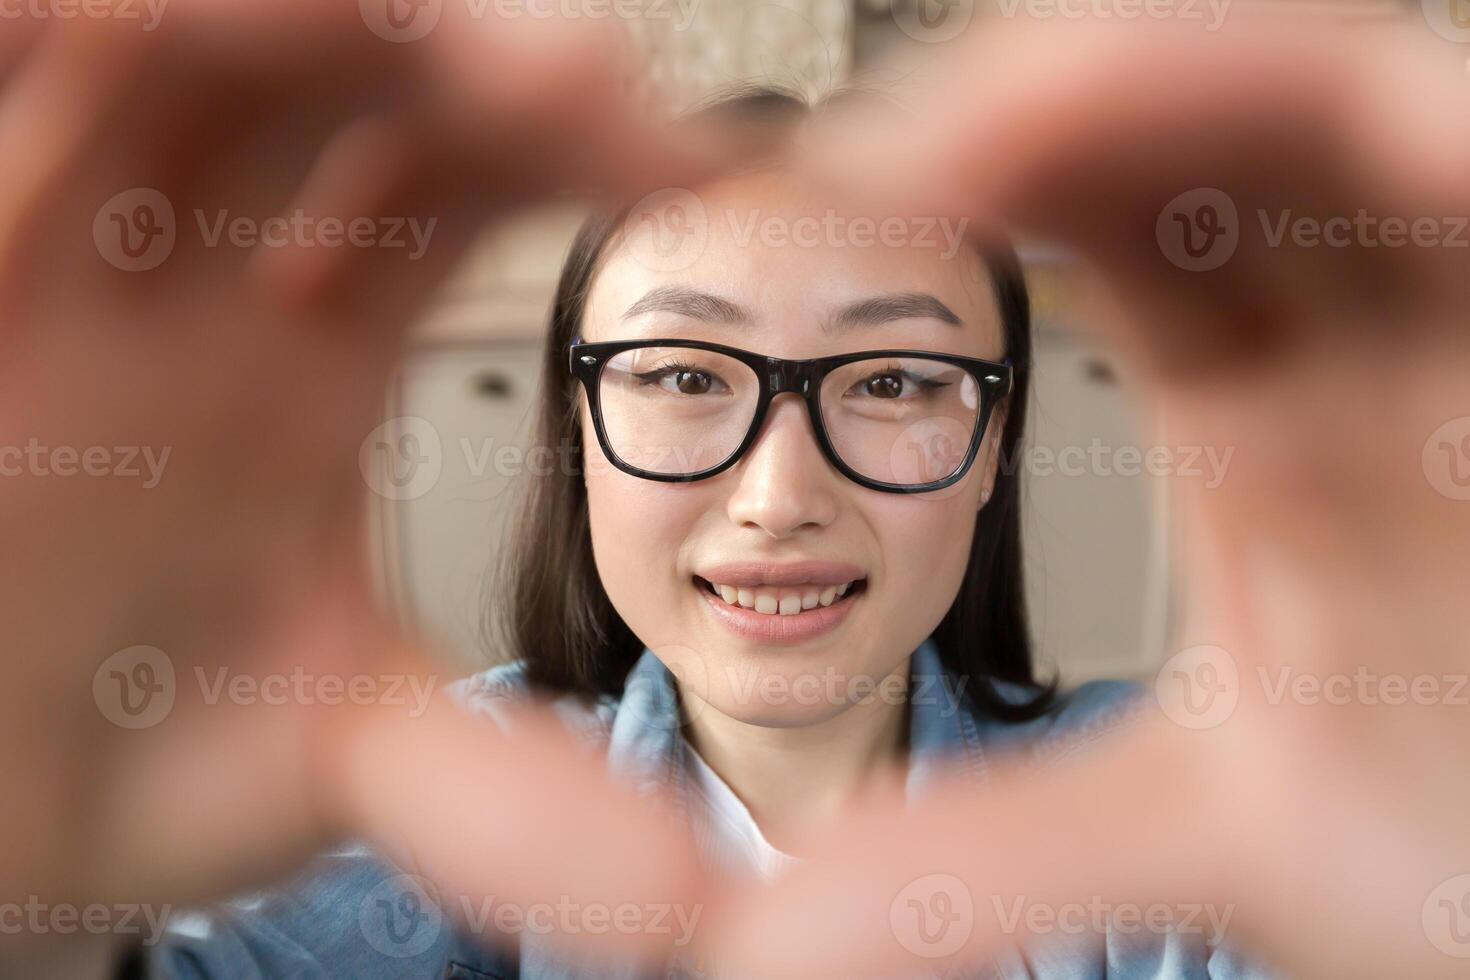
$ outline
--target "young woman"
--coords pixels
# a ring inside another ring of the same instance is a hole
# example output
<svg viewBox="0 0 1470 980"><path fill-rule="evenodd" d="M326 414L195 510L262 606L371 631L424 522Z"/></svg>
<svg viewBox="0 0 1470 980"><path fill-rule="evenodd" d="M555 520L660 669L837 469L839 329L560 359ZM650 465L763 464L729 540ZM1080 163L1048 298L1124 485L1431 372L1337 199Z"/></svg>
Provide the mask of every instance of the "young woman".
<svg viewBox="0 0 1470 980"><path fill-rule="evenodd" d="M1001 465L1021 440L1031 370L1028 297L1011 248L861 220L781 162L847 95L813 109L779 90L745 90L721 100L698 116L739 126L759 147L753 166L708 186L588 220L571 247L554 300L542 380L538 443L575 447L580 466L536 478L502 567L500 650L512 660L461 684L464 704L514 726L516 705L550 695L561 717L622 776L646 792L672 792L711 870L771 878L802 856L803 842L888 778L918 797L933 778L958 772L981 787L998 757L1046 767L1127 720L1133 691L1122 683L1091 683L1064 697L1035 677L1022 592L1018 475ZM691 946L699 909L648 911L628 928L667 929L680 956L662 964L559 960L548 932L590 928L578 910L522 910L521 927L449 895L363 851L337 855L295 889L192 922L148 955L150 975L188 977L518 978L718 975ZM1257 975L1198 933L1163 936L1072 935L975 966L1005 977L1241 977ZM943 942L922 923L911 942Z"/></svg>

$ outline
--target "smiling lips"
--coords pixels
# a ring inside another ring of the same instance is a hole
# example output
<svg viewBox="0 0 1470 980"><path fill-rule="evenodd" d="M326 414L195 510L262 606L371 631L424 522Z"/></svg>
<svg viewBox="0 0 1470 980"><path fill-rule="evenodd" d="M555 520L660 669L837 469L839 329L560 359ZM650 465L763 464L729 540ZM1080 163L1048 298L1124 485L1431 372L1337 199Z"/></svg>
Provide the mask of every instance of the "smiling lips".
<svg viewBox="0 0 1470 980"><path fill-rule="evenodd" d="M811 638L832 629L842 621L867 586L864 570L848 563L807 561L781 564L763 563L733 563L702 569L693 582L705 598L707 606L726 627L741 636L767 643L789 643Z"/></svg>
<svg viewBox="0 0 1470 980"><path fill-rule="evenodd" d="M792 615L821 606L831 606L836 598L845 596L853 583L849 582L837 586L810 584L793 587L762 586L755 588L750 588L710 582L708 587L730 605L735 605L767 615Z"/></svg>

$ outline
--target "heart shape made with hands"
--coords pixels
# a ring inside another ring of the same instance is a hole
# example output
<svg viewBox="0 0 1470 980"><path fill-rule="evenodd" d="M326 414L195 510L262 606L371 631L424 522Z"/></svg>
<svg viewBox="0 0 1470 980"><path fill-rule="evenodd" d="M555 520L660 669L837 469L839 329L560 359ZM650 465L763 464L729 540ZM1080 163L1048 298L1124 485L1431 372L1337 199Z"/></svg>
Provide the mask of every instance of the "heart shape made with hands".
<svg viewBox="0 0 1470 980"><path fill-rule="evenodd" d="M1229 903L1240 935L1288 969L1339 976L1455 976L1462 947L1440 935L1438 898L1470 869L1470 840L1461 827L1467 725L1452 704L1308 703L1261 682L1283 667L1321 682L1347 674L1446 678L1463 669L1470 526L1455 447L1470 448L1465 256L1448 241L1453 217L1470 213L1467 90L1461 66L1412 32L1240 15L1212 35L1179 24L1008 26L956 44L944 93L905 131L855 147L840 133L813 146L809 161L840 187L900 210L969 215L1076 245L1108 282L1095 327L1134 361L1179 439L1235 449L1230 477L1216 490L1182 489L1186 607L1178 647L1221 651L1224 659L1179 661L1179 670L1229 667L1234 708L1214 725L1181 725L1166 709L1077 766L975 792L949 787L915 810L875 804L827 834L776 890L734 894L700 876L687 837L646 834L657 808L613 785L547 721L510 737L461 717L439 698L428 714L207 704L186 686L164 724L129 732L99 714L86 686L109 653L146 644L182 672L228 666L437 679L436 669L381 619L360 572L358 442L370 430L406 324L488 214L571 183L624 193L697 181L730 151L643 124L616 93L617 46L579 26L446 20L419 46L365 33L355 4L177 0L151 35L103 21L17 22L0 41L0 375L4 443L169 448L168 477L149 488L95 481L0 481L12 690L4 734L36 751L4 763L8 797L0 878L27 892L77 900L199 897L262 878L343 834L372 835L463 887L530 901L549 895L710 902L702 942L750 976L889 975L934 964L895 936L890 910L911 883L942 873L975 896ZM177 216L225 211L259 221L289 211L444 219L424 256L213 247ZM1424 232L1406 245L1312 243L1297 219L1339 232L1359 210ZM949 957L967 958L1013 936L982 914ZM505 833L478 833L489 812Z"/></svg>

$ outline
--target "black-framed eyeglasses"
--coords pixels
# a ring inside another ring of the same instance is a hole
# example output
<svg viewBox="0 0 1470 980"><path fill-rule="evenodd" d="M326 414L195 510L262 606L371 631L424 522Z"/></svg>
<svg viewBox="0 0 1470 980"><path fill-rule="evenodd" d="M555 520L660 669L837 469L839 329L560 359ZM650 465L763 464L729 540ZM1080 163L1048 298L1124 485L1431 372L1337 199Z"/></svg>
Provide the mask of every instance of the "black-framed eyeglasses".
<svg viewBox="0 0 1470 980"><path fill-rule="evenodd" d="M1011 364L931 351L902 349L868 350L806 360L781 359L719 344L670 338L585 343L579 336L569 347L569 369L586 389L594 428L604 454L620 470L647 480L685 483L714 476L733 466L756 440L774 396L788 391L803 397L818 444L827 460L842 474L866 488L897 493L920 493L946 488L962 478L976 459L995 406L1012 390Z"/></svg>

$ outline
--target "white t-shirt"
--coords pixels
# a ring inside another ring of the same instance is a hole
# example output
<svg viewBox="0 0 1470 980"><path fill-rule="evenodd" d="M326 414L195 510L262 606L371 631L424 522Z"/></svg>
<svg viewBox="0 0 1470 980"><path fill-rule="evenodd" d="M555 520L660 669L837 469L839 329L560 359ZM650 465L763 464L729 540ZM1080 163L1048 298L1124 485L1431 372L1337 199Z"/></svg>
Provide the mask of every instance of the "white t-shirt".
<svg viewBox="0 0 1470 980"><path fill-rule="evenodd" d="M765 838L748 809L728 785L702 758L686 740L684 748L691 803L691 825L697 847L711 865L738 873L755 873L761 880L769 881L799 860L772 846Z"/></svg>

